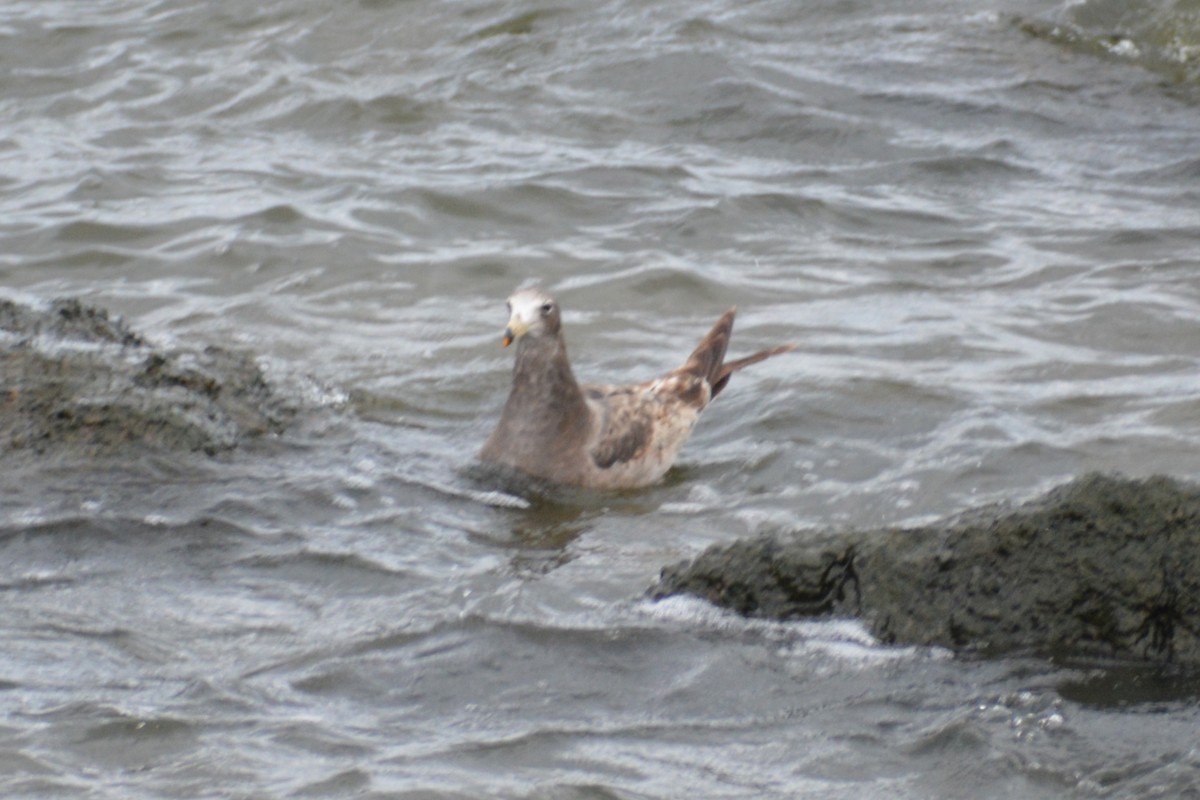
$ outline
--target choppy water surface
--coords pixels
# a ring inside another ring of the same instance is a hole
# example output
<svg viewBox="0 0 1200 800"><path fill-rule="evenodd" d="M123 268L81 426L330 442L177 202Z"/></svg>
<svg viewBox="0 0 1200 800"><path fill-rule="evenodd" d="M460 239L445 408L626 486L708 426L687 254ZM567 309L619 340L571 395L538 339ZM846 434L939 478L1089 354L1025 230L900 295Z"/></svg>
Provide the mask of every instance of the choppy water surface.
<svg viewBox="0 0 1200 800"><path fill-rule="evenodd" d="M1192 3L1009 1L965 10L959 3L521 2L35 2L0 6L0 275L5 295L31 301L73 294L110 309L159 342L247 347L310 413L286 435L218 457L149 454L133 461L10 465L1 479L0 784L6 797L1128 797L1200 795L1197 704L1141 674L1028 659L972 663L934 652L877 647L851 625L747 623L683 598L653 605L639 598L661 567L718 542L763 531L898 523L1033 493L1090 469L1200 477L1200 36ZM472 458L502 404L511 355L498 347L505 294L532 278L560 295L576 369L584 378L646 377L674 365L727 305L740 306L734 352L795 340L801 351L742 373L707 415L666 484L641 493L522 504L471 477Z"/></svg>

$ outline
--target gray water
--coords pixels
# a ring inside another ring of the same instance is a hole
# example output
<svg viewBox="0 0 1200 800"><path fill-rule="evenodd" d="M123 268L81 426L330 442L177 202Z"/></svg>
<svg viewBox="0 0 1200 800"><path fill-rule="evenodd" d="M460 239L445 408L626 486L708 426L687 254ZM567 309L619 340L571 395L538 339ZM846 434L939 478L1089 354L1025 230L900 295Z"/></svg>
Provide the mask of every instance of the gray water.
<svg viewBox="0 0 1200 800"><path fill-rule="evenodd" d="M5 797L1082 798L1200 797L1200 713L1193 695L1142 671L1021 657L987 662L873 643L853 622L748 622L687 599L643 600L659 569L715 543L764 532L916 522L998 499L1018 501L1091 469L1200 478L1200 13L1194 4L1009 0L969 8L950 2L528 2L12 0L0 6L0 292L28 303L79 295L170 347L215 344L253 350L276 385L306 409L288 432L220 456L166 454L8 465L0 479L0 791ZM726 306L739 305L733 354L792 340L800 351L741 372L706 416L664 484L639 493L526 500L477 480L470 466L504 399L512 354L498 347L507 293L533 279L559 295L575 369L586 380L644 379L675 365Z"/></svg>

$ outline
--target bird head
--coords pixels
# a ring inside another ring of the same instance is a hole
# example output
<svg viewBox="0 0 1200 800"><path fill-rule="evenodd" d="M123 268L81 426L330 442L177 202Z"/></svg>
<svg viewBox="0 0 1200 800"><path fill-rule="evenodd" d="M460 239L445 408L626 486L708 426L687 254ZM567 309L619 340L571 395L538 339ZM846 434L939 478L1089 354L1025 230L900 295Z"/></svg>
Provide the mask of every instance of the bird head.
<svg viewBox="0 0 1200 800"><path fill-rule="evenodd" d="M542 290L535 288L520 289L509 297L507 305L510 317L502 339L502 344L506 347L515 341L527 336L539 337L557 335L561 324L559 308L557 302Z"/></svg>

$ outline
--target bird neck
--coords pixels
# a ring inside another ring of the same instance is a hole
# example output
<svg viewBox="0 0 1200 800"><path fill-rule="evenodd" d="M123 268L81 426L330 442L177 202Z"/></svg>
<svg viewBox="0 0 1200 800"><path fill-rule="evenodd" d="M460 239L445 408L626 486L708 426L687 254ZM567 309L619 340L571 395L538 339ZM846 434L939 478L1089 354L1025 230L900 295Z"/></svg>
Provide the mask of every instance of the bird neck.
<svg viewBox="0 0 1200 800"><path fill-rule="evenodd" d="M514 366L512 390L503 413L505 417L522 417L525 430L539 430L548 435L561 436L567 420L585 419L588 412L586 402L568 361L565 344L559 336L525 336L519 342Z"/></svg>
<svg viewBox="0 0 1200 800"><path fill-rule="evenodd" d="M588 441L593 423L589 406L571 370L560 335L526 335L518 340L511 390L498 424L480 453L484 460L510 466L535 477L558 482L577 483L583 479L578 454Z"/></svg>

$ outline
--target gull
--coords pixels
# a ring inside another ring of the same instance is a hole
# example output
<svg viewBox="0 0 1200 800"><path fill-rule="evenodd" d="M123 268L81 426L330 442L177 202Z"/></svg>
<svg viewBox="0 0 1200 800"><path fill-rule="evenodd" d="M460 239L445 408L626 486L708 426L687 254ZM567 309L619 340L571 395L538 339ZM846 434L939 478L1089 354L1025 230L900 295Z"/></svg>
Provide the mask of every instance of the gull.
<svg viewBox="0 0 1200 800"><path fill-rule="evenodd" d="M568 359L558 301L539 288L518 289L508 300L509 320L501 342L506 346L517 343L511 390L498 423L479 454L483 462L510 468L542 481L599 490L633 489L656 484L672 465L705 408L722 391L735 371L796 348L793 344L777 346L734 361L724 361L737 307L725 312L682 365L656 379L630 384L578 384Z"/></svg>

